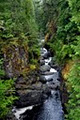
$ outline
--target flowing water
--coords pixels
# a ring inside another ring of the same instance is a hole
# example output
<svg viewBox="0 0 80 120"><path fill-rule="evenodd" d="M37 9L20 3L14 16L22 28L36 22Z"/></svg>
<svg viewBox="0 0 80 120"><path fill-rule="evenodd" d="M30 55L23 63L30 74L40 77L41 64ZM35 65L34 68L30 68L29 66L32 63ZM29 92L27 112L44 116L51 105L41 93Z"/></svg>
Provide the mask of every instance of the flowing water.
<svg viewBox="0 0 80 120"><path fill-rule="evenodd" d="M49 97L41 106L37 106L37 108L38 109L34 110L35 107L32 106L24 108L18 109L14 109L15 112L14 113L15 117L16 115L17 120L64 120L64 114L63 109L61 104L60 93L59 89L52 89L51 91L51 95ZM45 78L47 82L45 83L52 87L58 85L56 86L60 86L60 81L58 81L59 76L59 72L55 69L54 68L50 68L50 72L49 70L46 74L46 71L44 75L44 71L41 75L41 76L45 77ZM42 58L45 62L44 66L45 65L49 65L52 61L52 57L50 55L49 57L45 59L44 56L47 55L48 52L47 49L43 48L41 48L41 60ZM21 114L25 113L25 110L27 115L26 117L22 119L21 117L20 119ZM27 112L28 109L29 115ZM42 42L44 42L43 40Z"/></svg>

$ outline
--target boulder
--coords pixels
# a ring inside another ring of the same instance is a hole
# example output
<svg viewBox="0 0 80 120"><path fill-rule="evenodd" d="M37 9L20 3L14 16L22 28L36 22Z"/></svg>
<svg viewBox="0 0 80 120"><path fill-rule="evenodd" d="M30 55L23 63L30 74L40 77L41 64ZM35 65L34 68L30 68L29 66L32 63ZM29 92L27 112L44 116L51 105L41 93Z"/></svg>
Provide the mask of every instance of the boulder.
<svg viewBox="0 0 80 120"><path fill-rule="evenodd" d="M48 88L46 84L41 84L45 82L41 82L37 80L37 74L36 77L34 72L34 75L30 73L29 77L28 75L26 79L23 79L23 77L19 77L17 81L15 86L17 91L16 90L16 94L19 98L15 103L16 106L21 108L22 107L31 106L32 105L39 104L43 102L44 102L45 99L47 99L50 93L50 89Z"/></svg>
<svg viewBox="0 0 80 120"><path fill-rule="evenodd" d="M37 87L37 83L34 87L34 89L29 88L31 89L18 90L17 93L18 97L19 95L19 99L15 102L17 103L15 103L17 107L24 107L34 105L39 104L43 102L47 99L50 94L50 90L46 84L44 85L41 84L40 86L39 83Z"/></svg>
<svg viewBox="0 0 80 120"><path fill-rule="evenodd" d="M17 93L19 97L19 101L18 99L16 102L17 107L24 107L33 105L41 103L43 101L42 97L43 99L43 95L42 90L38 91L40 90L25 90L21 91L23 90L18 90Z"/></svg>
<svg viewBox="0 0 80 120"><path fill-rule="evenodd" d="M44 76L40 76L40 82L42 82L44 84L47 82L45 77Z"/></svg>
<svg viewBox="0 0 80 120"><path fill-rule="evenodd" d="M40 72L45 72L50 71L50 68L52 68L48 65L44 65L40 67Z"/></svg>

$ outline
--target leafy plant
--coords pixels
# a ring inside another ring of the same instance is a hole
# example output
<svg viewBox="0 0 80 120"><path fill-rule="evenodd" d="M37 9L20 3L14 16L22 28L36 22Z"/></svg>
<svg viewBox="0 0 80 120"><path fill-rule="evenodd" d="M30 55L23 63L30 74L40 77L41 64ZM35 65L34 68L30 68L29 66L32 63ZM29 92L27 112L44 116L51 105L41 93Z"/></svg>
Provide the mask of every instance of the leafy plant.
<svg viewBox="0 0 80 120"><path fill-rule="evenodd" d="M5 80L3 80L4 78L5 73L3 69L3 59L0 59L0 118L5 118L6 115L10 112L12 105L15 99L16 101L17 97L15 95L14 81L13 79Z"/></svg>
<svg viewBox="0 0 80 120"><path fill-rule="evenodd" d="M14 80L12 79L8 80L0 80L0 118L4 118L10 111L12 109L10 109L15 99L16 101L17 97L14 96L15 91L14 86Z"/></svg>
<svg viewBox="0 0 80 120"><path fill-rule="evenodd" d="M67 120L79 120L80 116L80 61L78 60L77 60L72 68L70 73L69 73L67 85L70 86L71 86L69 90L70 94L69 96L69 100L67 106L68 115L66 116L67 118Z"/></svg>

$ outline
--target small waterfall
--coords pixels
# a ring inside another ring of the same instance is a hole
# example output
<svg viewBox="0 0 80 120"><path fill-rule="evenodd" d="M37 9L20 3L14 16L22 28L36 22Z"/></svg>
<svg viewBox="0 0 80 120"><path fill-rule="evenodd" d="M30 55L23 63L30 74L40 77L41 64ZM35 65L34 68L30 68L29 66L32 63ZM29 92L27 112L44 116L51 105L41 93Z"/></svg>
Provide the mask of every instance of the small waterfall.
<svg viewBox="0 0 80 120"><path fill-rule="evenodd" d="M21 114L25 113L27 110L32 110L33 108L33 106L29 106L31 107L18 108L14 107L12 110L13 113L17 119L17 120L21 120L20 119Z"/></svg>

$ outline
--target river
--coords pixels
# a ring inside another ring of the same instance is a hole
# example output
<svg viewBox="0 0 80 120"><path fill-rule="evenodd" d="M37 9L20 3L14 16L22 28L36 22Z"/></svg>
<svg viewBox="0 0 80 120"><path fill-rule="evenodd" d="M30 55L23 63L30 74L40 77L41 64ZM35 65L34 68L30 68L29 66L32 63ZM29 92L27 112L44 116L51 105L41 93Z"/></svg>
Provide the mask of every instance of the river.
<svg viewBox="0 0 80 120"><path fill-rule="evenodd" d="M32 106L19 109L14 108L13 112L14 111L15 111L14 114L16 116L17 120L64 120L64 114L61 102L60 93L60 89L59 91L60 86L59 75L59 71L55 69L53 68L55 67L51 67L53 63L52 64L52 59L53 59L50 54L50 52L46 49L47 48L41 47L41 54L40 63L40 67L42 71L40 72L40 76L44 78L45 78L46 82L46 84L50 86L51 88L51 94L48 98L44 103L38 106L39 105L35 106ZM55 86L57 86L57 89L54 89ZM45 69L48 69L46 73ZM44 40L41 41L44 42Z"/></svg>

